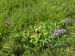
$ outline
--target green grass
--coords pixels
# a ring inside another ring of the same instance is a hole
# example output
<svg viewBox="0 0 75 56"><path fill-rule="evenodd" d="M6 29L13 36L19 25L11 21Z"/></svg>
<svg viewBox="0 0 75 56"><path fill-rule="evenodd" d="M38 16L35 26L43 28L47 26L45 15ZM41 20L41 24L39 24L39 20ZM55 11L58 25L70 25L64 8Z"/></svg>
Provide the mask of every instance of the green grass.
<svg viewBox="0 0 75 56"><path fill-rule="evenodd" d="M75 0L0 0L0 56L75 56ZM62 28L66 29L67 32L65 34L54 37L56 38L51 38L51 35L55 29L64 29ZM65 19L67 18L70 18L71 22L69 24L63 25L62 23L58 23ZM5 24L6 21L9 25Z"/></svg>

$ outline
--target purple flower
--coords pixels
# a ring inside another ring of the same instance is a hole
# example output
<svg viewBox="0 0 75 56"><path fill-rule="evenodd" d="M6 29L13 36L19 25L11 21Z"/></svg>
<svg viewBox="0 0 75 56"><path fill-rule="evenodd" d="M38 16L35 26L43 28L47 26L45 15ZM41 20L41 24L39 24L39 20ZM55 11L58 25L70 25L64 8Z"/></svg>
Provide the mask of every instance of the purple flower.
<svg viewBox="0 0 75 56"><path fill-rule="evenodd" d="M59 30L57 29L54 30L54 35L59 35Z"/></svg>
<svg viewBox="0 0 75 56"><path fill-rule="evenodd" d="M61 22L64 24L70 23L72 21L68 18L64 20Z"/></svg>
<svg viewBox="0 0 75 56"><path fill-rule="evenodd" d="M67 31L64 29L60 29L60 32L58 33L63 34Z"/></svg>
<svg viewBox="0 0 75 56"><path fill-rule="evenodd" d="M63 34L67 31L64 29L55 29L54 33L51 35L51 38L55 38L55 36L57 36L61 34Z"/></svg>

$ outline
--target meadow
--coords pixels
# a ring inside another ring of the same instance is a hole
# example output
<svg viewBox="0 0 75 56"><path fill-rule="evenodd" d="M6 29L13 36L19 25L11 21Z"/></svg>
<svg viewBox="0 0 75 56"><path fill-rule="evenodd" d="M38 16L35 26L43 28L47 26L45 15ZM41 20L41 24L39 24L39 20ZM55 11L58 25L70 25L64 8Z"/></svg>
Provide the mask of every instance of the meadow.
<svg viewBox="0 0 75 56"><path fill-rule="evenodd" d="M0 56L75 56L75 0L0 0Z"/></svg>

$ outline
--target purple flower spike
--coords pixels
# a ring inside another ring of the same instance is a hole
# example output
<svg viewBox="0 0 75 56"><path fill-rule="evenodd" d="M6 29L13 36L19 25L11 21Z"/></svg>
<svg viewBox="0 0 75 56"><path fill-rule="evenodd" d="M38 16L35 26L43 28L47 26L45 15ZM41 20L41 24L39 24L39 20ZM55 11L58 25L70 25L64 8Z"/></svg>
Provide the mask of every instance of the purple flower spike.
<svg viewBox="0 0 75 56"><path fill-rule="evenodd" d="M55 36L57 36L61 34L63 34L67 31L64 29L56 29L52 35L51 34L51 38L55 38Z"/></svg>
<svg viewBox="0 0 75 56"><path fill-rule="evenodd" d="M67 31L64 29L60 29L60 33L63 34Z"/></svg>
<svg viewBox="0 0 75 56"><path fill-rule="evenodd" d="M59 30L58 29L54 31L54 35L59 35Z"/></svg>

